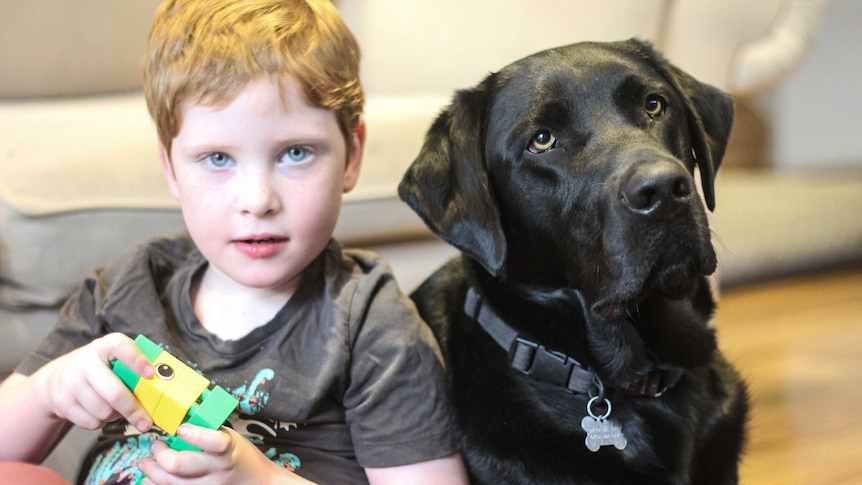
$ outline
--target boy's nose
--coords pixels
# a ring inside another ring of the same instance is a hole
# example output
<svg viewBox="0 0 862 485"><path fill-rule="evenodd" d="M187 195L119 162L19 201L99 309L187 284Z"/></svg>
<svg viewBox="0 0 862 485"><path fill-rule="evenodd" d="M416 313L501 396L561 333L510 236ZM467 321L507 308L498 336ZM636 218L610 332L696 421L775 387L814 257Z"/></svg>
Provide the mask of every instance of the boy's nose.
<svg viewBox="0 0 862 485"><path fill-rule="evenodd" d="M258 217L262 217L278 213L281 209L281 202L275 189L272 184L270 175L263 173L246 173L243 178L243 182L239 188L238 201L238 208L242 213Z"/></svg>

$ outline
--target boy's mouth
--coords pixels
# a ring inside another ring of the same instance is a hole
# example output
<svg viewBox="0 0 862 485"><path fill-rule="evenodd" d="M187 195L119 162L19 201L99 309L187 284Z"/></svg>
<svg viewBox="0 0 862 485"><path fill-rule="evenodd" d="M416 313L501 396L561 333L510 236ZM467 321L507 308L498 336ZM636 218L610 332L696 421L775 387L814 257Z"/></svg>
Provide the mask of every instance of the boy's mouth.
<svg viewBox="0 0 862 485"><path fill-rule="evenodd" d="M235 242L249 244L267 244L278 243L286 241L288 238L284 236L263 233L261 234L251 234L245 237L236 239Z"/></svg>
<svg viewBox="0 0 862 485"><path fill-rule="evenodd" d="M285 237L265 235L253 236L234 240L233 245L240 253L252 258L266 258L271 257L281 252L286 246L289 238Z"/></svg>
<svg viewBox="0 0 862 485"><path fill-rule="evenodd" d="M239 241L248 244L267 244L276 243L286 240L283 238L268 238L264 239L248 239Z"/></svg>

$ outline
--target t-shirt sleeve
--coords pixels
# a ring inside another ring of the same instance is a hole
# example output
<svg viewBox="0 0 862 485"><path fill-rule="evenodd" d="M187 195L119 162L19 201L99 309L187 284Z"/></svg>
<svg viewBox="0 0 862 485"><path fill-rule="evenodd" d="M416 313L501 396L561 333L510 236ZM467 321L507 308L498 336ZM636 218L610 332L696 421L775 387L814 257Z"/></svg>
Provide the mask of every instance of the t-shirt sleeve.
<svg viewBox="0 0 862 485"><path fill-rule="evenodd" d="M39 345L35 350L22 360L16 368L16 372L26 375L30 375L49 362L84 345L106 333L97 316L97 301L103 289L100 282L99 273L94 271L85 281L73 296L66 301L59 314L58 320L54 328Z"/></svg>
<svg viewBox="0 0 862 485"><path fill-rule="evenodd" d="M77 290L65 303L60 312L55 326L37 348L18 365L16 371L25 375L30 375L47 363L92 341L111 332L121 332L131 336L165 325L165 316L160 300L160 288L157 282L170 276L175 261L183 258L189 247L184 238L172 239L158 239L133 247L120 258L103 267L92 270Z"/></svg>
<svg viewBox="0 0 862 485"><path fill-rule="evenodd" d="M343 400L358 461L363 467L386 467L403 465L440 457L457 450L452 413L447 395L444 364L438 345L429 328L419 316L411 300L401 292L387 266L382 263L378 277L367 278L373 285L359 285L352 301L350 320L357 330L352 347L350 369L350 383Z"/></svg>

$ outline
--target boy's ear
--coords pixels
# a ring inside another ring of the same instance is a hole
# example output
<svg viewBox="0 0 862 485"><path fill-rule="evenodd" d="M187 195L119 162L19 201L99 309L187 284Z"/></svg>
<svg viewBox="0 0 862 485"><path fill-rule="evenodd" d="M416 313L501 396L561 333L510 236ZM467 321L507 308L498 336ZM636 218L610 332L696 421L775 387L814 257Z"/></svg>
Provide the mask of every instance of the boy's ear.
<svg viewBox="0 0 862 485"><path fill-rule="evenodd" d="M363 116L360 120L356 130L350 138L350 142L347 147L347 158L344 177L343 188L344 193L350 192L357 185L361 167L366 137L366 126Z"/></svg>
<svg viewBox="0 0 862 485"><path fill-rule="evenodd" d="M179 200L180 196L179 190L171 162L169 153L163 143L159 140L158 145L158 151L161 164L170 192L175 199Z"/></svg>

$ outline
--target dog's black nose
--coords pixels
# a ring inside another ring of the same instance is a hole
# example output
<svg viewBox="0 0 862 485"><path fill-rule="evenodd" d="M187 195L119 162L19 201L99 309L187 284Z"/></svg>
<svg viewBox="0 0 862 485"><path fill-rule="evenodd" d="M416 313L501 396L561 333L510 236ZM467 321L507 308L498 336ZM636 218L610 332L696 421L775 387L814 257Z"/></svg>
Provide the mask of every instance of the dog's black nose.
<svg viewBox="0 0 862 485"><path fill-rule="evenodd" d="M692 192L693 179L681 165L669 160L656 160L633 165L624 176L621 188L621 198L625 206L638 213L656 218L668 218L674 216L681 210L688 206Z"/></svg>

